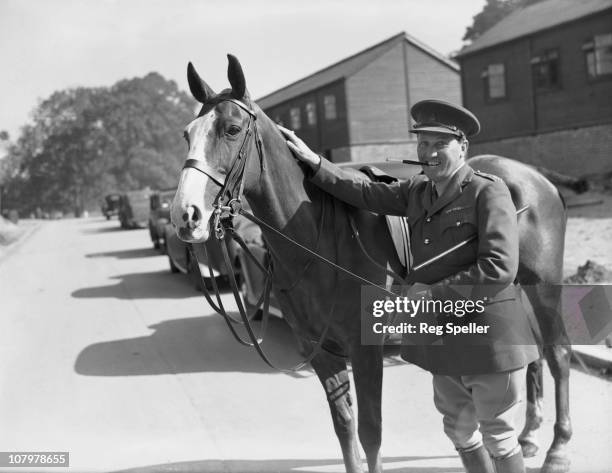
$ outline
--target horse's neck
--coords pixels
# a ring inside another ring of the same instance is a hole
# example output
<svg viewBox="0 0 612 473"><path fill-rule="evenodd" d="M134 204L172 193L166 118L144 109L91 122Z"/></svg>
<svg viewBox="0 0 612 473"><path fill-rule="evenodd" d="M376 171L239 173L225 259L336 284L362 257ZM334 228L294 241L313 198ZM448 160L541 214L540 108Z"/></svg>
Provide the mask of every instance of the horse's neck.
<svg viewBox="0 0 612 473"><path fill-rule="evenodd" d="M284 140L269 118L264 116L258 120L259 130L263 140L263 166L258 184L250 187L247 197L255 214L267 223L289 237L314 250L319 237L319 227L323 209L323 192L308 182ZM295 262L308 258L308 255L272 232L262 229L273 253L277 258Z"/></svg>

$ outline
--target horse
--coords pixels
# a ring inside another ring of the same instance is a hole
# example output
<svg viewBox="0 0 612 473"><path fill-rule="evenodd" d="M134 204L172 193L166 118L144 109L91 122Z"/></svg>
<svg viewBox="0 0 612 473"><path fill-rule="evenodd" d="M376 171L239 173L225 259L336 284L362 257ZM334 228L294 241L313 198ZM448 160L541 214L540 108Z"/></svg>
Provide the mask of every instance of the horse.
<svg viewBox="0 0 612 473"><path fill-rule="evenodd" d="M335 263L378 285L390 283L387 268L399 273L402 268L382 216L355 209L325 193L308 180L308 170L296 161L276 125L251 99L240 62L228 54L228 77L231 87L217 94L200 77L190 62L187 69L190 92L203 105L196 118L185 127L184 134L188 144L187 158L171 208L171 218L180 239L192 243L205 241L211 232L209 223L222 207L212 205L221 197L226 204L237 195L221 195L229 182L245 197L257 218ZM347 473L362 472L358 441L364 449L369 473L381 472L381 409L383 346L361 345L360 326L360 282L299 250L265 226L263 232L272 260L275 293L287 322L304 340L318 340L324 330L327 337L310 363L324 388ZM554 339L558 287L561 277L565 227L565 206L556 188L536 171L518 162L501 157L484 156L470 159L472 167L502 177L509 187L516 207L530 206L520 219L520 264L518 280L525 288L543 335L543 351L555 380L557 408L555 436L543 466L543 472L568 471L567 443L571 435L568 405L569 347ZM520 439L527 455L536 452L535 432L541 421L540 400L541 363L528 368L528 397L527 422ZM352 407L347 359L351 362L355 387L358 415L356 420ZM377 265L364 256L350 226L349 213L354 220L363 246ZM237 164L244 166L237 178Z"/></svg>

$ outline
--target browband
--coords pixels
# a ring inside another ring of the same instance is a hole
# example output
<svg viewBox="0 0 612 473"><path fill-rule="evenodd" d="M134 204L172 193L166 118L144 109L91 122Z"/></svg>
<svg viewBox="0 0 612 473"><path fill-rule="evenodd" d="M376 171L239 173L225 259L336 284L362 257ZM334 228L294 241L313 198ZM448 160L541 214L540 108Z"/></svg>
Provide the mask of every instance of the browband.
<svg viewBox="0 0 612 473"><path fill-rule="evenodd" d="M256 119L256 115L254 111L246 104L236 99L227 97L222 97L224 98L220 98L217 100L213 100L209 102L206 103L208 104L215 105L219 103L226 102L231 102L241 108L246 112L254 119Z"/></svg>

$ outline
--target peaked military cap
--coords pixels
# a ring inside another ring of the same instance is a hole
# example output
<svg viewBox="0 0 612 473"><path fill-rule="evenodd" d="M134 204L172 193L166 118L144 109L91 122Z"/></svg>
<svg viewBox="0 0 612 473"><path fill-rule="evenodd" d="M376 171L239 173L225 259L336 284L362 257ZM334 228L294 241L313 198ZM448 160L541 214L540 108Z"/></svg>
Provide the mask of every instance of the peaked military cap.
<svg viewBox="0 0 612 473"><path fill-rule="evenodd" d="M475 115L463 107L439 100L428 99L420 101L413 105L410 112L412 117L416 122L410 132L416 133L428 131L429 132L446 133L461 136L469 137L477 134L480 130L480 124Z"/></svg>

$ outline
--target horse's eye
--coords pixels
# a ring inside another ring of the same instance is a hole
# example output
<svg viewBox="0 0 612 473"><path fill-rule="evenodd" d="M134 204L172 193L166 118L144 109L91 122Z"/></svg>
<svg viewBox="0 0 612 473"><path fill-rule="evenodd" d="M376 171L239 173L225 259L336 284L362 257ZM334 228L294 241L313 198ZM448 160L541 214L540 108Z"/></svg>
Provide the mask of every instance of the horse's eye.
<svg viewBox="0 0 612 473"><path fill-rule="evenodd" d="M237 135L241 130L241 128L235 125L231 125L226 132L228 135L233 136Z"/></svg>

